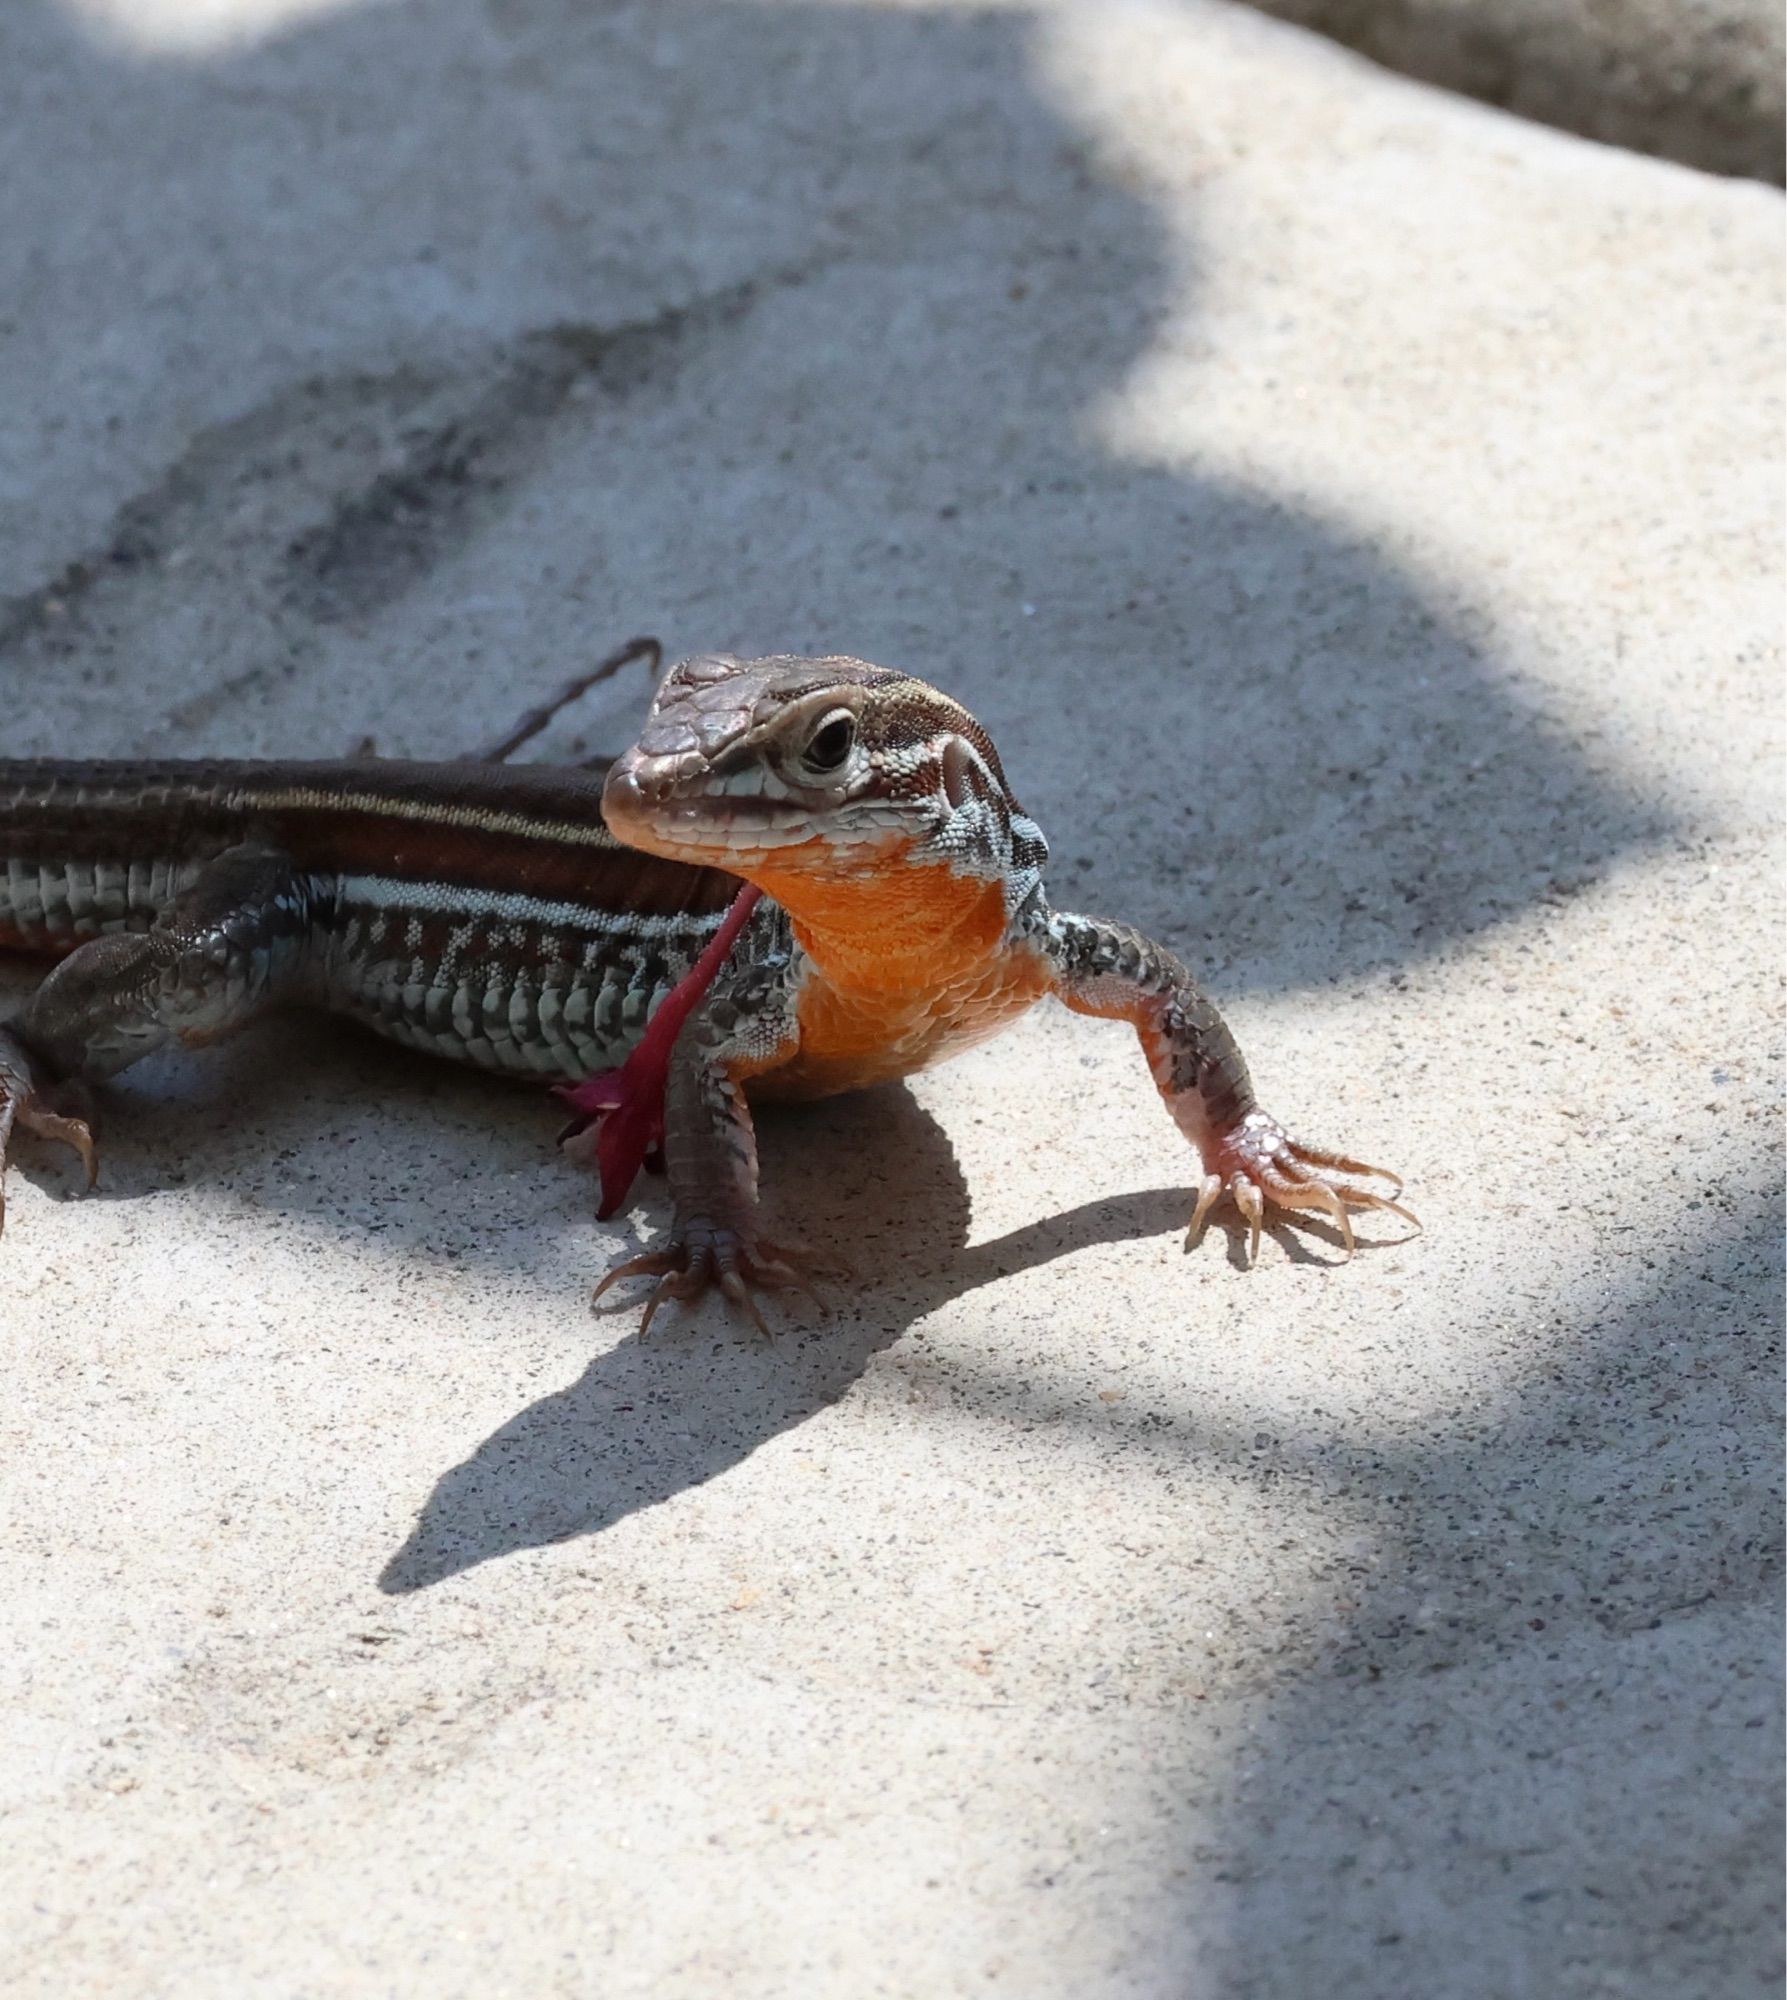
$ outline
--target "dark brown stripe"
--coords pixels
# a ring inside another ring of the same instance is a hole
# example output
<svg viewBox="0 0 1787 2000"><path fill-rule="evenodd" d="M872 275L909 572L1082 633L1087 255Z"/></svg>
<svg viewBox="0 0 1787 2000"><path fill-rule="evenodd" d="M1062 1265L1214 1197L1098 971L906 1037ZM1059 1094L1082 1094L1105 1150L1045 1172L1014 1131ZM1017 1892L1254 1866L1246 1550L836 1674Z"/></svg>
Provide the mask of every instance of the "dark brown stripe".
<svg viewBox="0 0 1787 2000"><path fill-rule="evenodd" d="M0 855L86 861L134 858L148 853L209 854L248 836L264 837L306 871L356 873L472 887L657 917L716 914L737 895L738 881L725 873L638 853L615 842L600 818L601 773L548 767L365 762L0 762Z"/></svg>

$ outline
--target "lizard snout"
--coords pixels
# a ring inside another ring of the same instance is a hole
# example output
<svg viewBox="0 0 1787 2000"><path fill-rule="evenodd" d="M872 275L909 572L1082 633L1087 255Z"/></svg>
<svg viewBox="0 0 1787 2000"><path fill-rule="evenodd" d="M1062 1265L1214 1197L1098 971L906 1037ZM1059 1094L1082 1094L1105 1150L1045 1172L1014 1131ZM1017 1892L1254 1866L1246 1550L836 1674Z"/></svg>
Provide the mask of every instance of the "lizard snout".
<svg viewBox="0 0 1787 2000"><path fill-rule="evenodd" d="M663 773L654 767L660 762L645 755L635 748L628 751L611 766L603 786L602 813L604 821L617 836L626 839L630 828L648 822L653 809L662 803L667 789Z"/></svg>
<svg viewBox="0 0 1787 2000"><path fill-rule="evenodd" d="M652 850L669 840L679 853L689 845L694 822L706 820L690 781L706 773L706 763L697 751L658 755L637 744L614 762L603 785L602 814L609 831L626 844Z"/></svg>

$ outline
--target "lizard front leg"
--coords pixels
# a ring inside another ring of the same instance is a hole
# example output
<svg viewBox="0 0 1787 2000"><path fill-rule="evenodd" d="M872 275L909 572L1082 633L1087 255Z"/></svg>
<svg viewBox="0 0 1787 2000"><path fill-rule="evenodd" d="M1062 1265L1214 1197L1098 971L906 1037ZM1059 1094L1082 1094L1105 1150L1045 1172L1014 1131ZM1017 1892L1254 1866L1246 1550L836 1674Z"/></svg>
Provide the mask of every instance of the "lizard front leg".
<svg viewBox="0 0 1787 2000"><path fill-rule="evenodd" d="M86 940L53 967L14 1020L0 1025L0 1182L15 1124L72 1148L81 1156L91 1186L98 1166L89 1119L64 1100L71 1089L122 1070L175 1038L195 1044L218 1039L249 1019L295 978L308 941L316 890L280 852L245 844L215 857L146 932L113 932Z"/></svg>
<svg viewBox="0 0 1787 2000"><path fill-rule="evenodd" d="M808 1255L801 1247L772 1242L758 1228L758 1159L753 1123L744 1088L739 1050L717 1028L712 1016L702 1011L683 1028L672 1051L664 1093L662 1154L674 1206L674 1220L667 1247L633 1256L607 1273L595 1289L596 1300L623 1278L657 1276L640 1329L643 1336L659 1306L669 1299L694 1303L714 1285L766 1335L768 1331L753 1291L802 1288L824 1309L807 1271Z"/></svg>
<svg viewBox="0 0 1787 2000"><path fill-rule="evenodd" d="M1130 926L1082 915L1050 912L1036 939L1055 972L1055 992L1074 1011L1128 1021L1135 1027L1160 1093L1180 1129L1198 1150L1204 1171L1190 1227L1194 1239L1221 1198L1231 1197L1250 1229L1250 1261L1257 1259L1264 1218L1268 1208L1320 1212L1335 1224L1350 1256L1354 1243L1350 1211L1383 1210L1415 1223L1416 1218L1393 1197L1401 1193L1401 1178L1344 1155L1300 1142L1258 1104L1244 1058L1225 1022L1183 963L1170 951ZM1385 1195L1360 1184L1375 1178L1391 1187Z"/></svg>

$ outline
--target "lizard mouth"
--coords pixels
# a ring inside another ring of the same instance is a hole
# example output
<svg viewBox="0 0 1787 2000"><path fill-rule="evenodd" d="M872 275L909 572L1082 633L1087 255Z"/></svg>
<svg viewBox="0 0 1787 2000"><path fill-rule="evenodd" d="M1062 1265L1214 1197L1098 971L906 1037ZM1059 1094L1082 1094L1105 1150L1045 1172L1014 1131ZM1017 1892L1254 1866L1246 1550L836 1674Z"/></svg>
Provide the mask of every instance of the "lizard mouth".
<svg viewBox="0 0 1787 2000"><path fill-rule="evenodd" d="M602 802L603 819L611 832L626 845L680 859L721 863L806 842L816 837L810 808L799 801L724 788L715 782L706 760L690 756L653 757L634 749L617 761L605 781Z"/></svg>

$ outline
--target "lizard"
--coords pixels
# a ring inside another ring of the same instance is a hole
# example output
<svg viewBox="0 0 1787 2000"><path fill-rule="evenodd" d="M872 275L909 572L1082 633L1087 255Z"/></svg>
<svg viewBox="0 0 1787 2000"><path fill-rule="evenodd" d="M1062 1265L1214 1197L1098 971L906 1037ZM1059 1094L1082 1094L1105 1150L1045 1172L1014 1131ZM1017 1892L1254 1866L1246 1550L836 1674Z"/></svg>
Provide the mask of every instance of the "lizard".
<svg viewBox="0 0 1787 2000"><path fill-rule="evenodd" d="M674 1218L661 1244L616 1264L595 1288L652 1277L641 1331L667 1299L692 1302L713 1286L763 1327L756 1294L814 1285L811 1255L761 1226L752 1103L828 1095L910 1075L987 1039L1045 997L1134 1027L1161 1098L1200 1163L1188 1244L1226 1199L1248 1229L1252 1265L1269 1211L1326 1218L1352 1254L1354 1213L1385 1210L1412 1222L1397 1176L1296 1138L1259 1103L1236 1039L1178 955L1127 923L1055 909L1046 892L1047 841L1012 791L993 741L964 706L918 677L850 657L686 658L662 679L636 743L605 768L492 762L0 760L0 945L58 959L0 1034L0 1177L16 1127L75 1149L92 1184L98 1165L86 1087L172 1042L199 1047L281 1003L320 1006L410 1047L554 1085L574 1108L565 1149L602 1170L602 1216L617 1208L641 1163L666 1170ZM497 755L544 723L536 710Z"/></svg>

